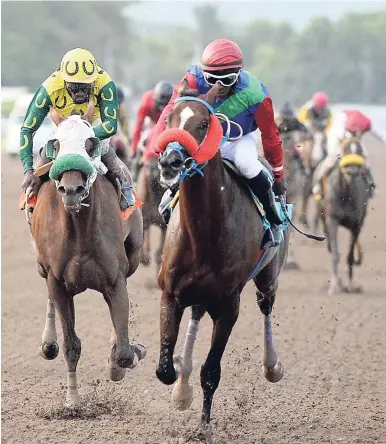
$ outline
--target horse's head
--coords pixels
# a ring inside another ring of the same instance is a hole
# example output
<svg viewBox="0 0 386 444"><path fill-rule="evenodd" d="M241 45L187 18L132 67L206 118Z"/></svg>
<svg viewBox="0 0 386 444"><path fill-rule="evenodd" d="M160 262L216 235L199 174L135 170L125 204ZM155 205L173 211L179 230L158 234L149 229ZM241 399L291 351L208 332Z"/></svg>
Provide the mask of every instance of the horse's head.
<svg viewBox="0 0 386 444"><path fill-rule="evenodd" d="M80 115L73 115L68 118L61 117L54 111L51 112L51 118L57 126L55 135L55 139L49 141L46 146L46 157L54 161L50 170L50 178L55 181L60 196L66 210L70 212L76 212L80 210L82 202L88 195L90 189L97 176L97 172L96 167L101 155L101 145L99 139L96 138L92 127L90 121L92 121L90 105L83 119Z"/></svg>
<svg viewBox="0 0 386 444"><path fill-rule="evenodd" d="M160 148L165 148L159 160L159 167L161 171L161 181L169 186L175 184L184 178L193 174L199 170L199 165L205 164L218 152L223 135L222 127L218 119L214 114L213 104L218 93L218 86L216 85L205 95L200 96L194 91L182 91L167 119L167 129L162 133L157 142Z"/></svg>
<svg viewBox="0 0 386 444"><path fill-rule="evenodd" d="M339 167L341 172L348 183L349 183L360 174L362 174L365 166L365 160L363 148L359 139L357 138L350 138L344 139L341 143L341 150L342 156L339 162Z"/></svg>

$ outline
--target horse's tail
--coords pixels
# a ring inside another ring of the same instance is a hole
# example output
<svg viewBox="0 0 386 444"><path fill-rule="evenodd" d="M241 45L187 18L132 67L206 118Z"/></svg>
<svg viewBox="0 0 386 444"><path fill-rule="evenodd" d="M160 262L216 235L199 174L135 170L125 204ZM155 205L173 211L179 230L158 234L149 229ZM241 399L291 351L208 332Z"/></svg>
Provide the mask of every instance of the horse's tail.
<svg viewBox="0 0 386 444"><path fill-rule="evenodd" d="M359 241L357 241L354 246L354 263L356 266L360 266L362 264L363 258L363 252L360 244Z"/></svg>

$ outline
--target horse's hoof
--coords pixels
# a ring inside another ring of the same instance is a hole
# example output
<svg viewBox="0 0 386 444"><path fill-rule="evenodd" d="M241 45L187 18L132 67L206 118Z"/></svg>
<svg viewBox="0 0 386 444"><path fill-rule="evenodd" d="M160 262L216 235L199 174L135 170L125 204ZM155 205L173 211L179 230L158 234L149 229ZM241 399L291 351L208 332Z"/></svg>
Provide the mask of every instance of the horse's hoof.
<svg viewBox="0 0 386 444"><path fill-rule="evenodd" d="M289 261L291 262L286 262L285 266L284 267L285 270L300 270L300 267L297 262L293 261Z"/></svg>
<svg viewBox="0 0 386 444"><path fill-rule="evenodd" d="M47 360L52 360L56 358L58 356L59 352L59 346L57 342L56 342L49 344L42 342L39 346L39 350L42 357Z"/></svg>
<svg viewBox="0 0 386 444"><path fill-rule="evenodd" d="M184 410L188 409L191 405L193 401L194 396L193 391L193 387L186 383L187 384L183 384L179 379L175 385L174 385L172 393L172 400L175 407L179 410Z"/></svg>
<svg viewBox="0 0 386 444"><path fill-rule="evenodd" d="M349 293L360 294L364 293L363 292L363 287L359 285L349 285L347 290L348 290Z"/></svg>
<svg viewBox="0 0 386 444"><path fill-rule="evenodd" d="M73 393L71 396L67 395L65 403L65 407L69 408L70 409L74 409L80 407L81 403L81 400L78 394L74 395Z"/></svg>
<svg viewBox="0 0 386 444"><path fill-rule="evenodd" d="M161 364L158 364L156 371L156 375L157 377L163 384L167 385L171 385L175 383L177 381L178 377L178 373L177 369L173 366L171 371L169 372L165 371L165 370Z"/></svg>
<svg viewBox="0 0 386 444"><path fill-rule="evenodd" d="M330 285L328 292L329 295L335 295L340 294L345 291L341 285Z"/></svg>
<svg viewBox="0 0 386 444"><path fill-rule="evenodd" d="M131 346L135 355L137 356L138 360L139 361L143 360L146 356L147 352L147 350L145 346L141 344L136 344Z"/></svg>
<svg viewBox="0 0 386 444"><path fill-rule="evenodd" d="M150 257L146 256L142 256L140 259L141 264L145 266L149 266L150 264Z"/></svg>
<svg viewBox="0 0 386 444"><path fill-rule="evenodd" d="M109 375L109 379L112 381L116 382L120 381L125 378L126 373L126 369L121 367L115 363L112 363L109 358L108 362L109 368L108 367Z"/></svg>
<svg viewBox="0 0 386 444"><path fill-rule="evenodd" d="M267 367L263 365L262 367L263 373L266 379L270 382L274 383L278 382L283 378L284 374L284 367L283 365L279 360L274 367Z"/></svg>

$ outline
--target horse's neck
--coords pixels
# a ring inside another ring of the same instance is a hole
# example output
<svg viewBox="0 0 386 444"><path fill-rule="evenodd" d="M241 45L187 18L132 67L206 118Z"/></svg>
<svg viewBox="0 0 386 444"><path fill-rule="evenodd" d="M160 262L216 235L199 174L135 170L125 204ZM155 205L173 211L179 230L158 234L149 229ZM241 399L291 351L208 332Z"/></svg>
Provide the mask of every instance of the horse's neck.
<svg viewBox="0 0 386 444"><path fill-rule="evenodd" d="M220 155L218 153L208 164L203 170L204 177L197 175L182 182L180 186L180 220L181 228L186 230L190 236L202 242L206 238L213 239L220 234L221 228L225 223L227 213L230 209L228 204L231 200L231 184L229 175L225 171Z"/></svg>

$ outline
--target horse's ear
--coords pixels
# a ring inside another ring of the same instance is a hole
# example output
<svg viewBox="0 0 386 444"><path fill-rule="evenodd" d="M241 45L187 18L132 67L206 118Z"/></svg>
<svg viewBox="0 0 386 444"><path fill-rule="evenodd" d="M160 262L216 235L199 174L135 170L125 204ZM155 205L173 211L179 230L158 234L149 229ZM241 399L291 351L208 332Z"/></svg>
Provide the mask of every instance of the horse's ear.
<svg viewBox="0 0 386 444"><path fill-rule="evenodd" d="M205 98L206 102L213 106L215 101L218 96L218 91L220 87L220 84L216 83L208 92L205 96Z"/></svg>
<svg viewBox="0 0 386 444"><path fill-rule="evenodd" d="M66 117L63 116L58 113L55 108L51 107L50 112L50 117L51 119L54 123L57 126L65 120L66 120Z"/></svg>
<svg viewBox="0 0 386 444"><path fill-rule="evenodd" d="M95 108L93 100L92 101L91 97L86 111L84 115L83 117L82 115L82 119L88 121L91 125L93 122L94 108Z"/></svg>

